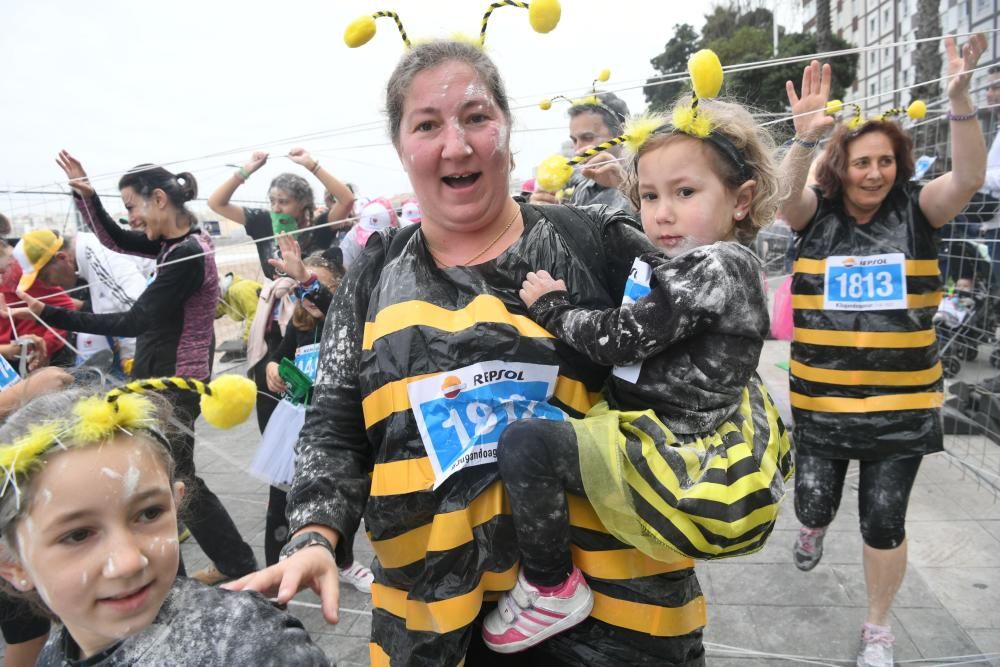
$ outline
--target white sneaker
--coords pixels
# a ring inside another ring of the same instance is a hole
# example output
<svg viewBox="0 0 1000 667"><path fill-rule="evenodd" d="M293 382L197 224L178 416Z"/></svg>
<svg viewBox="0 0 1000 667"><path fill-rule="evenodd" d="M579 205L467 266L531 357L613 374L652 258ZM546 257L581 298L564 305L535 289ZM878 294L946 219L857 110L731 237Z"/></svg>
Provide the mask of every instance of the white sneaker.
<svg viewBox="0 0 1000 667"><path fill-rule="evenodd" d="M544 594L524 578L523 571L519 571L516 587L501 596L496 610L489 613L483 621L482 635L487 646L495 652L504 653L514 653L531 647L584 621L589 615L593 606L593 595L579 568L574 567L573 572L560 588L548 594Z"/></svg>
<svg viewBox="0 0 1000 667"><path fill-rule="evenodd" d="M869 623L865 623L863 627L861 641L856 663L857 667L894 667L893 650L895 639L890 630L889 626L880 626Z"/></svg>
<svg viewBox="0 0 1000 667"><path fill-rule="evenodd" d="M350 584L360 592L367 594L371 594L371 588L374 578L372 571L356 561L343 569L339 569L339 577L340 581Z"/></svg>

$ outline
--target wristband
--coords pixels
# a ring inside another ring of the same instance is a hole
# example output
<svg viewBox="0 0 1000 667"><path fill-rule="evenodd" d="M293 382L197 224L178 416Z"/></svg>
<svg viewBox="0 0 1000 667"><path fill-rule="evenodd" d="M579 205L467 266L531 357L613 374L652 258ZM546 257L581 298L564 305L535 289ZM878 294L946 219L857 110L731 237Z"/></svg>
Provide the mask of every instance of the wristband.
<svg viewBox="0 0 1000 667"><path fill-rule="evenodd" d="M315 175L318 171L320 167L320 163L317 161L315 161L314 166L310 171Z"/></svg>
<svg viewBox="0 0 1000 667"><path fill-rule="evenodd" d="M820 140L809 141L802 139L796 135L792 140L792 142L800 145L805 148L812 149L816 148L820 144Z"/></svg>
<svg viewBox="0 0 1000 667"><path fill-rule="evenodd" d="M973 109L970 113L964 114L956 114L950 110L947 115L948 121L964 121L971 120L977 118L978 113L978 109Z"/></svg>
<svg viewBox="0 0 1000 667"><path fill-rule="evenodd" d="M315 273L311 273L308 279L300 283L302 287L307 289L311 287L318 281L318 277Z"/></svg>
<svg viewBox="0 0 1000 667"><path fill-rule="evenodd" d="M251 174L242 165L238 170L238 174L242 179L245 183L248 180Z"/></svg>

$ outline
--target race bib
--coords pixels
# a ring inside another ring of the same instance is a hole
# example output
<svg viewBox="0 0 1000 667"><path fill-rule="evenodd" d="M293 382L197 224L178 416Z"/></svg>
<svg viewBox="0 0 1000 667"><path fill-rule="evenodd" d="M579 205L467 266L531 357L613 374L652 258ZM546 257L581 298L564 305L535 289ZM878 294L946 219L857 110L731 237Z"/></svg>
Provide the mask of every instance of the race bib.
<svg viewBox="0 0 1000 667"><path fill-rule="evenodd" d="M866 311L907 309L905 257L901 252L880 255L862 256L837 256L826 258L824 310Z"/></svg>
<svg viewBox="0 0 1000 667"><path fill-rule="evenodd" d="M565 420L563 412L547 402L553 393L558 372L558 366L489 361L442 373L410 383L407 389L411 406L425 448L435 474L435 489L456 472L465 468L496 462L497 446L501 433L513 421L534 418Z"/></svg>
<svg viewBox="0 0 1000 667"><path fill-rule="evenodd" d="M4 357L0 356L0 390L5 389L18 383L22 379L18 373Z"/></svg>
<svg viewBox="0 0 1000 667"><path fill-rule="evenodd" d="M309 344L296 349L294 361L294 366L304 374L315 384L317 376L320 343Z"/></svg>
<svg viewBox="0 0 1000 667"><path fill-rule="evenodd" d="M625 288L622 304L625 305L634 303L651 292L650 283L652 272L651 265L636 257L631 270ZM638 380L642 365L642 361L628 366L616 366L613 370L613 375L628 382L635 384Z"/></svg>

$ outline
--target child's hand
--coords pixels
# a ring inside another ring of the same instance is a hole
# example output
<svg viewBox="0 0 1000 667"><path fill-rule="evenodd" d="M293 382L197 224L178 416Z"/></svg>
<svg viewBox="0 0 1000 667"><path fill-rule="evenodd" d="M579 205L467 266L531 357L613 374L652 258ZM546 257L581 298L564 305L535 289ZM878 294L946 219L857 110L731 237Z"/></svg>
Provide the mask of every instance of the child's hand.
<svg viewBox="0 0 1000 667"><path fill-rule="evenodd" d="M266 383L269 390L274 393L280 395L284 393L287 389L285 382L281 378L279 372L279 364L273 362L269 362L266 367Z"/></svg>
<svg viewBox="0 0 1000 667"><path fill-rule="evenodd" d="M542 270L541 271L528 273L519 294L520 297L529 308L544 294L555 291L567 291L567 288L563 280L555 280L546 271Z"/></svg>

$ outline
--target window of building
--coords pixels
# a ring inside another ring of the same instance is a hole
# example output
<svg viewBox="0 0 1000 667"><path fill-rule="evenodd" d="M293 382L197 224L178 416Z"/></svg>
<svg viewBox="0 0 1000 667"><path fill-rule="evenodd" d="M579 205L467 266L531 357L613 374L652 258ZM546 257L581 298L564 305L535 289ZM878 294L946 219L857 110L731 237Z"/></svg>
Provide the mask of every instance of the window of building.
<svg viewBox="0 0 1000 667"><path fill-rule="evenodd" d="M871 84L870 82L870 90L869 95L873 97L876 93L876 83L872 82Z"/></svg>
<svg viewBox="0 0 1000 667"><path fill-rule="evenodd" d="M884 14L884 22L885 24L889 24L890 20L890 11L889 9L885 9Z"/></svg>
<svg viewBox="0 0 1000 667"><path fill-rule="evenodd" d="M874 34L876 31L876 22L877 18L878 17L874 16L870 19L870 33Z"/></svg>

